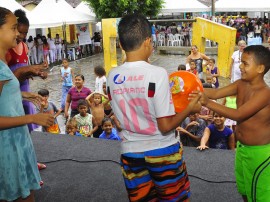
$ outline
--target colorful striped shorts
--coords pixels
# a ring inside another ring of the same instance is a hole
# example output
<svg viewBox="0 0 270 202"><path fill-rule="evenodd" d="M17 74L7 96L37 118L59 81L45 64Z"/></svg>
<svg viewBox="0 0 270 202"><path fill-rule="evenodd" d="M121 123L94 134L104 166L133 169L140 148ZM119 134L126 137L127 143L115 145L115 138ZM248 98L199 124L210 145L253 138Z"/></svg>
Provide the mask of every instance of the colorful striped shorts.
<svg viewBox="0 0 270 202"><path fill-rule="evenodd" d="M183 150L179 143L163 148L137 153L126 153L121 155L122 171L128 195L130 201L168 201L172 202L177 201L183 201L187 200L190 196L190 184L187 173L185 163L183 159Z"/></svg>

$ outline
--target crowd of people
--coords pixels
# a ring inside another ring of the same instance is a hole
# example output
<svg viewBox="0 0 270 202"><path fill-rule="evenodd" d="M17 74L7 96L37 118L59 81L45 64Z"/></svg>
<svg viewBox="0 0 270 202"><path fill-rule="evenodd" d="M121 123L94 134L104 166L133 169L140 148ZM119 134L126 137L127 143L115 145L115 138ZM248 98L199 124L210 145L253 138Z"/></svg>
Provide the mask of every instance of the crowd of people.
<svg viewBox="0 0 270 202"><path fill-rule="evenodd" d="M84 86L84 78L83 74L75 75L66 58L62 58L62 67L60 71L60 78L62 82L62 91L61 108L57 109L54 103L49 100L49 89L40 89L37 94L29 92L29 79L33 76L48 77L44 70L48 64L45 57L45 64L28 66L27 48L23 41L27 35L29 24L25 14L21 11L14 13L0 6L0 146L3 152L0 153L0 181L5 189L0 188L0 200L9 201L34 201L34 190L40 189L41 181L36 158L30 136L30 132L40 125L43 131L59 134L60 132L56 117L62 113L67 119L65 133L74 136L89 137L121 141L121 165L124 179L130 201L188 201L190 197L190 185L185 162L183 158L183 145L192 146L201 151L208 148L225 149L235 149L237 144L236 157L236 177L238 190L245 201L258 198L262 201L267 201L270 196L268 186L255 187L255 197L251 191L253 173L266 171L260 179L263 185L269 184L269 171L265 169L269 163L270 142L269 133L269 108L270 90L263 78L270 68L270 50L262 46L251 46L244 48L242 43L239 44L239 51L232 58L232 72L236 70L237 57L241 57L241 63L237 66L241 71L241 79L234 77L233 83L225 87L219 88L219 70L215 64L215 60L199 52L196 46L192 45L191 54L187 57L186 64L179 65L178 71L189 71L197 76L204 84L204 92L195 91L190 94L190 101L187 107L180 113L176 113L171 97L168 75L165 69L148 63L153 50L152 37L153 33L149 22L144 16L137 14L127 15L121 19L118 27L119 39L122 48L126 53L126 58L124 64L112 69L107 76L104 68L100 66L93 68L96 76L95 88L93 92L88 88ZM43 39L43 56L48 56L50 50L47 39ZM215 100L225 98L223 105ZM206 78L202 72L206 65Z"/></svg>
<svg viewBox="0 0 270 202"><path fill-rule="evenodd" d="M36 64L40 64L43 62L50 64L54 64L58 63L58 64L62 62L62 58L67 58L71 60L74 60L79 57L91 55L95 53L100 53L102 49L101 42L102 38L99 32L95 32L93 37L91 39L90 44L84 45L85 46L80 46L77 41L74 41L74 49L68 47L66 41L61 38L59 34L56 34L55 38L52 38L51 33L47 34L47 37L43 35L38 34L34 37L30 35L27 40L25 38L24 40L26 43L28 50L29 63L33 65Z"/></svg>
<svg viewBox="0 0 270 202"><path fill-rule="evenodd" d="M265 17L263 18L252 18L241 16L234 17L232 16L228 16L224 15L224 16L218 15L220 16L202 16L205 18L227 26L233 27L237 30L236 37L236 43L242 40L247 43L249 37L250 38L261 37L263 43L270 43L270 23L269 19ZM175 37L182 42L178 45L187 46L191 46L192 32L192 22L182 22L176 23L174 22L169 25L152 24L152 37L156 47L158 45L163 46L166 44L170 45L168 42L171 36L177 36ZM161 41L164 40L164 43L160 43L157 41Z"/></svg>

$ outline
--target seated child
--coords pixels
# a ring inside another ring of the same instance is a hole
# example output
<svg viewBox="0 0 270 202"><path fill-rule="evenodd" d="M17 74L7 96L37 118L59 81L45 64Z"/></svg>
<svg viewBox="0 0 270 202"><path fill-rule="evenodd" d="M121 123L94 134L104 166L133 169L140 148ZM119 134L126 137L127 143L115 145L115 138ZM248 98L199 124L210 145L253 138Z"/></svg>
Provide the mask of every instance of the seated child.
<svg viewBox="0 0 270 202"><path fill-rule="evenodd" d="M102 134L98 137L102 139L115 140L121 141L121 139L118 135L116 130L113 126L112 119L108 118L104 118L102 121L102 128L103 130Z"/></svg>
<svg viewBox="0 0 270 202"><path fill-rule="evenodd" d="M198 72L196 68L196 62L193 60L191 60L189 64L190 68L190 72L197 76L199 79L199 75Z"/></svg>
<svg viewBox="0 0 270 202"><path fill-rule="evenodd" d="M219 82L218 78L220 75L219 70L215 65L215 59L211 59L213 58L209 59L207 67L206 72L208 75L212 75L213 79L213 83L215 86L215 88L218 88L219 86Z"/></svg>
<svg viewBox="0 0 270 202"><path fill-rule="evenodd" d="M192 113L182 122L181 127L177 127L176 130L176 131L180 132L180 137L181 141L184 146L198 147L200 145L200 141L203 135L203 133L206 127L206 123L203 119L199 118L199 114L197 113Z"/></svg>
<svg viewBox="0 0 270 202"><path fill-rule="evenodd" d="M77 122L77 129L83 136L88 137L92 137L93 134L98 128L95 118L92 115L92 114L87 113L88 109L88 105L86 100L81 99L81 100L78 101L78 105L77 108L79 112L79 114L75 115L74 118Z"/></svg>
<svg viewBox="0 0 270 202"><path fill-rule="evenodd" d="M235 141L233 131L229 128L224 125L225 119L226 118L222 116L215 112L214 115L214 119L213 123L206 127L202 138L201 139L200 146L197 147L197 149L202 150L210 148L221 149L231 149L231 150L235 148ZM207 142L209 146L205 146L207 145Z"/></svg>
<svg viewBox="0 0 270 202"><path fill-rule="evenodd" d="M41 106L36 108L37 112L44 113L52 114L54 117L54 123L52 126L48 127L42 127L42 131L44 132L48 132L56 134L58 134L60 133L60 129L57 121L57 117L61 112L61 110L57 109L57 107L52 102L48 101L49 97L49 91L46 89L42 89L38 91L38 94L42 96L45 99L43 100L45 101L41 102Z"/></svg>
<svg viewBox="0 0 270 202"><path fill-rule="evenodd" d="M106 105L109 101L107 96L106 95L95 92L91 94L85 99L90 107L92 115L94 116L96 121L96 125L94 126L98 126L98 129L94 132L93 137L98 138L99 138L99 135L103 132L102 127L102 121L104 118L104 105ZM104 97L108 100L102 103L102 97Z"/></svg>
<svg viewBox="0 0 270 202"><path fill-rule="evenodd" d="M70 135L79 136L81 137L83 135L81 134L77 131L77 121L73 118L72 118L68 120L66 124L66 133Z"/></svg>
<svg viewBox="0 0 270 202"><path fill-rule="evenodd" d="M208 85L204 85L203 83L203 87L206 88L216 88L215 83L214 85L215 82L213 78L213 76L208 74L207 76L206 74L206 83L204 83Z"/></svg>

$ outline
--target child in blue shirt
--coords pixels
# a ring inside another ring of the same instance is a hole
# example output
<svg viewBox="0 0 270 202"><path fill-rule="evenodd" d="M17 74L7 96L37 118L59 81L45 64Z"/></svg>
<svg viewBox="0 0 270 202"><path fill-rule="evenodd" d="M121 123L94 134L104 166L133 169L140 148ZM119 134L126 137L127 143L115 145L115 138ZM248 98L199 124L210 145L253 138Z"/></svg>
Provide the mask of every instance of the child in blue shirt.
<svg viewBox="0 0 270 202"><path fill-rule="evenodd" d="M107 117L102 120L102 127L103 131L101 135L98 137L102 139L116 140L121 141L121 139L118 135L116 129L114 128L113 127L112 119L111 119Z"/></svg>
<svg viewBox="0 0 270 202"><path fill-rule="evenodd" d="M210 148L219 149L234 149L235 147L235 141L233 131L229 128L224 125L225 119L226 118L216 113L214 115L213 121L214 119L213 123L206 127L203 136L201 140L200 145L197 149L202 150ZM208 145L207 147L207 143L208 141Z"/></svg>
<svg viewBox="0 0 270 202"><path fill-rule="evenodd" d="M66 132L67 134L81 137L84 136L78 132L77 129L77 121L73 118L71 119L69 119L66 124Z"/></svg>

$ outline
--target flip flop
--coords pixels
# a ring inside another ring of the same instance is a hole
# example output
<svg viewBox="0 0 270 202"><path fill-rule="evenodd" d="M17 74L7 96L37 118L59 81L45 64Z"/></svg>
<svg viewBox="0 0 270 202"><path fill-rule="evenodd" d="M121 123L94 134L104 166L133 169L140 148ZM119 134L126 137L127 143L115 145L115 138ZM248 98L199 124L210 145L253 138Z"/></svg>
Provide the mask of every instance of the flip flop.
<svg viewBox="0 0 270 202"><path fill-rule="evenodd" d="M45 164L37 163L38 169L41 170L46 168L46 165Z"/></svg>

